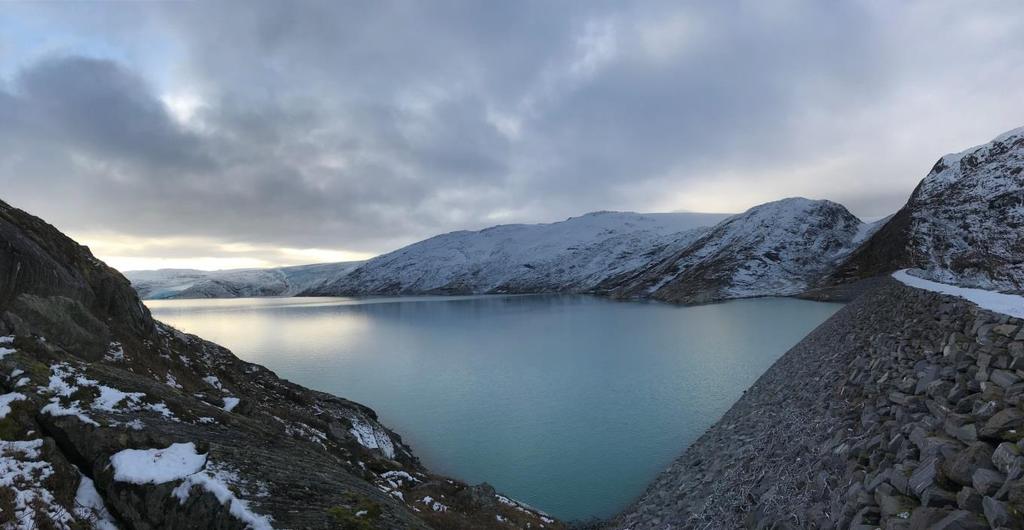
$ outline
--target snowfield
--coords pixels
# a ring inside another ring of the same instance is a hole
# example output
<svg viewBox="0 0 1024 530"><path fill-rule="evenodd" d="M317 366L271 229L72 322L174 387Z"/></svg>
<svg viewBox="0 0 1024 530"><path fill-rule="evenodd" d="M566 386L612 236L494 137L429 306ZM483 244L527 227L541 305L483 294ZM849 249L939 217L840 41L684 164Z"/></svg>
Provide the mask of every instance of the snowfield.
<svg viewBox="0 0 1024 530"><path fill-rule="evenodd" d="M722 214L671 213L643 214L627 212L595 212L556 223L501 225L478 231L459 231L433 237L370 260L347 275L304 293L319 295L518 293L536 292L580 292L592 289L606 279L632 271L698 238L711 226L729 216Z"/></svg>
<svg viewBox="0 0 1024 530"><path fill-rule="evenodd" d="M795 295L807 289L854 249L873 232L875 226L864 223L840 205L831 201L788 198L757 206L723 221L692 242L663 259L654 262L633 277L617 278L605 286L615 289L620 296L635 298L653 298L672 302L699 303L735 298Z"/></svg>
<svg viewBox="0 0 1024 530"><path fill-rule="evenodd" d="M363 262L341 262L266 269L245 269L214 271L204 271L188 269L165 269L150 271L128 271L124 273L142 299L190 298L222 298L276 296L291 296L303 291L314 288L325 282L330 282L348 273Z"/></svg>

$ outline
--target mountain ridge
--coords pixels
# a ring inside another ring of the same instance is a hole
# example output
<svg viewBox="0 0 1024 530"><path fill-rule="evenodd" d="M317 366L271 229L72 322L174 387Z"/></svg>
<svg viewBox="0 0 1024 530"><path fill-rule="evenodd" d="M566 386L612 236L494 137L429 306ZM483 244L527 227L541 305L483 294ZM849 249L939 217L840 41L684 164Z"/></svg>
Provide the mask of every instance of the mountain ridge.
<svg viewBox="0 0 1024 530"><path fill-rule="evenodd" d="M410 294L585 293L693 304L745 297L808 295L904 268L921 268L930 279L1010 292L1024 291L1024 238L1017 236L1024 222L1024 126L999 135L992 141L941 157L913 191L905 205L894 214L873 223L863 223L839 203L792 197L759 205L739 214L639 213L598 211L552 223L499 225L476 231L462 230L438 235L360 263L324 264L275 269L195 273L191 284L169 288L182 279L167 271L133 271L126 274L144 297L325 296L352 296ZM281 280L288 270L307 272L301 281ZM782 205L803 205L791 211Z"/></svg>

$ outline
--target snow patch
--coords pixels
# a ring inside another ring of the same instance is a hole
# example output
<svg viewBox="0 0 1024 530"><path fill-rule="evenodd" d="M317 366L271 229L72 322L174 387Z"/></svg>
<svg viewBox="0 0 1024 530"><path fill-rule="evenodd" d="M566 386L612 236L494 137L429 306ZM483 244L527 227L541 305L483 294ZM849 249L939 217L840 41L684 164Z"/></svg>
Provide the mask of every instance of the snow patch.
<svg viewBox="0 0 1024 530"><path fill-rule="evenodd" d="M203 377L203 380L215 388L219 390L223 390L223 387L218 377L211 375Z"/></svg>
<svg viewBox="0 0 1024 530"><path fill-rule="evenodd" d="M49 462L41 460L43 440L37 439L28 441L0 441L0 488L12 493L13 514L9 520L17 521L19 525L12 528L25 529L35 529L39 523L49 522L58 527L67 527L73 520L71 514L63 507L58 504L52 494L42 483L55 473ZM37 515L42 519L37 521Z"/></svg>
<svg viewBox="0 0 1024 530"><path fill-rule="evenodd" d="M15 352L16 350L7 346L12 345L14 340L14 336L2 336L0 339L0 359L2 359L7 355Z"/></svg>
<svg viewBox="0 0 1024 530"><path fill-rule="evenodd" d="M394 458L395 455L393 442L388 434L375 426L356 417L350 418L352 426L349 431L356 439L359 444L369 449L378 449L388 458Z"/></svg>
<svg viewBox="0 0 1024 530"><path fill-rule="evenodd" d="M61 405L57 398L53 398L50 403L43 407L39 412L57 417L64 416L74 416L80 421L84 423L99 427L98 423L83 413L77 401L67 406Z"/></svg>
<svg viewBox="0 0 1024 530"><path fill-rule="evenodd" d="M436 501L430 496L425 496L420 502L426 505L436 512L444 512L448 511L448 506Z"/></svg>
<svg viewBox="0 0 1024 530"><path fill-rule="evenodd" d="M201 470L206 462L206 455L196 453L194 442L176 443L164 449L125 449L111 456L111 464L114 468L114 480L136 484L160 484L174 480L183 479Z"/></svg>
<svg viewBox="0 0 1024 530"><path fill-rule="evenodd" d="M99 386L100 396L93 401L91 405L93 409L110 412L113 412L118 405L123 401L128 400L129 403L136 403L146 394L142 393L126 393L110 387L104 386Z"/></svg>
<svg viewBox="0 0 1024 530"><path fill-rule="evenodd" d="M892 274L893 278L908 286L963 298L985 309L1019 318L1024 318L1024 296L1007 294L980 289L962 287L935 282L911 274L908 269L903 269Z"/></svg>
<svg viewBox="0 0 1024 530"><path fill-rule="evenodd" d="M224 403L223 408L225 411L230 412L240 403L240 398L228 396L223 399Z"/></svg>
<svg viewBox="0 0 1024 530"><path fill-rule="evenodd" d="M239 480L237 474L225 469L211 469L189 475L183 482L171 492L183 504L188 500L192 487L198 487L214 495L222 505L228 505L231 515L245 523L253 530L272 530L271 517L254 513L245 500L237 498L230 488L228 484L237 484Z"/></svg>
<svg viewBox="0 0 1024 530"><path fill-rule="evenodd" d="M5 418L7 414L11 412L11 408L10 404L15 401L25 400L26 396L23 394L15 392L0 395L0 419Z"/></svg>
<svg viewBox="0 0 1024 530"><path fill-rule="evenodd" d="M121 362L125 360L125 354L122 345L118 342L112 342L108 347L108 349L104 357L106 360L114 362Z"/></svg>
<svg viewBox="0 0 1024 530"><path fill-rule="evenodd" d="M117 530L118 527L113 517L107 509L101 497L95 487L93 480L86 476L81 475L75 499L75 514L80 520L88 521L95 530Z"/></svg>

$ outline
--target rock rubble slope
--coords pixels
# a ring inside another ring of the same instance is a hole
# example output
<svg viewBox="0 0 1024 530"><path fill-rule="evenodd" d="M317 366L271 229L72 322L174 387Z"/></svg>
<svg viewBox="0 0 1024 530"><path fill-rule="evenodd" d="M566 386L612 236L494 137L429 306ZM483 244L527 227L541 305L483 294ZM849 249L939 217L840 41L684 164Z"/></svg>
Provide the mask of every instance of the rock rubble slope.
<svg viewBox="0 0 1024 530"><path fill-rule="evenodd" d="M642 497L614 521L614 528L801 528L967 529L1024 527L1024 324L1020 319L984 310L962 299L909 287L890 280L848 305L783 356L742 398L650 486Z"/></svg>

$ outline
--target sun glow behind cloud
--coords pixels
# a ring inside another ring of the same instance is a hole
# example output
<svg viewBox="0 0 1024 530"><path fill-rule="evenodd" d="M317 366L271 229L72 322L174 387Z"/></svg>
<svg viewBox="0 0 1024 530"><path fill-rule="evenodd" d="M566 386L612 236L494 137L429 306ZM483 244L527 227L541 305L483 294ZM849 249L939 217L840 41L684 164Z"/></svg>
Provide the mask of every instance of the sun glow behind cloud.
<svg viewBox="0 0 1024 530"><path fill-rule="evenodd" d="M208 238L182 237L144 238L111 233L87 233L70 233L72 238L90 247L93 254L111 266L121 271L163 269L169 268L182 269L215 270L246 268L262 268L332 262L360 261L372 258L374 254L336 249L276 247L234 242L223 242Z"/></svg>

